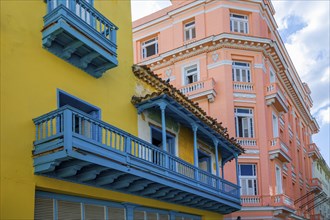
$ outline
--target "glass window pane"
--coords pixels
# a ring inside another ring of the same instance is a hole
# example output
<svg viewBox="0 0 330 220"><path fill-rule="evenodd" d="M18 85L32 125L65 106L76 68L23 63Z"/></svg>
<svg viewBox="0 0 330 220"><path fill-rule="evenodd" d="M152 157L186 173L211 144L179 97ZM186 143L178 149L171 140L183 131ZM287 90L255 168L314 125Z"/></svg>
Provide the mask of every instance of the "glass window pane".
<svg viewBox="0 0 330 220"><path fill-rule="evenodd" d="M241 164L240 167L240 171L241 171L240 175L243 176L252 176L253 174L252 169L252 165L250 164Z"/></svg>

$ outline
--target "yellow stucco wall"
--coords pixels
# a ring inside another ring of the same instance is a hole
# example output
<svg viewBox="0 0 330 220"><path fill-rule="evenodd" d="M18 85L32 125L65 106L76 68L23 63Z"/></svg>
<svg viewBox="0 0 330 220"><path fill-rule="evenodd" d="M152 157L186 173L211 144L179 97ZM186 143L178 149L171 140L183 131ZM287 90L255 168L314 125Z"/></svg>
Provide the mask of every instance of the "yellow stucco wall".
<svg viewBox="0 0 330 220"><path fill-rule="evenodd" d="M125 194L87 186L34 175L32 154L35 128L32 119L56 109L57 105L57 89L60 89L92 104L102 109L102 120L137 136L137 112L130 100L135 91L136 79L132 73L131 68L133 62L130 5L130 1L115 0L107 1L95 0L95 7L120 28L117 38L119 66L106 72L100 79L96 79L72 65L68 63L42 48L41 33L43 26L43 17L46 13L46 5L43 0L37 1L1 1L1 202L0 219L34 219L34 196L37 189L99 199L108 199L116 201L137 203L146 206L164 209L171 209L192 214L203 215L205 219L219 219L220 215L212 213Z"/></svg>
<svg viewBox="0 0 330 220"><path fill-rule="evenodd" d="M194 147L192 130L188 128L181 126L179 136L179 157L188 162L192 164L194 164L194 150L193 145Z"/></svg>

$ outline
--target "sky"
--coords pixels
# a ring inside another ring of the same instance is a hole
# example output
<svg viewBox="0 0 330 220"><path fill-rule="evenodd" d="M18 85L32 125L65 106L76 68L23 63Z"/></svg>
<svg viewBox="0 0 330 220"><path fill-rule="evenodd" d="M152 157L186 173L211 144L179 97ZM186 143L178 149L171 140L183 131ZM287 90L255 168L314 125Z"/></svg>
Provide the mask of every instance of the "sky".
<svg viewBox="0 0 330 220"><path fill-rule="evenodd" d="M278 26L278 30L282 38L288 52L302 81L307 82L312 92L313 106L311 110L312 115L316 118L320 127L320 133L313 135L313 141L319 148L326 162L330 167L330 73L330 47L329 43L330 35L330 1L326 0L319 1L315 0L271 0L276 11L275 18ZM163 8L171 5L170 0L132 0L132 19L135 20L152 13Z"/></svg>

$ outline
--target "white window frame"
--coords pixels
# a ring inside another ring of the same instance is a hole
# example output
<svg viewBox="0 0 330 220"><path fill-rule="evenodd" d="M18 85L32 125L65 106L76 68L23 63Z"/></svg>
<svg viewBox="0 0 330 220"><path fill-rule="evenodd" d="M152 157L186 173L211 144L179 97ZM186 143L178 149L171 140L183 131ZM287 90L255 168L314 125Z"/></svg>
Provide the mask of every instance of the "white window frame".
<svg viewBox="0 0 330 220"><path fill-rule="evenodd" d="M234 82L245 82L250 83L252 80L251 76L250 63L246 62L237 61L233 61L232 64L232 78Z"/></svg>
<svg viewBox="0 0 330 220"><path fill-rule="evenodd" d="M279 119L275 112L272 112L272 120L273 134L273 138L275 138L279 137Z"/></svg>
<svg viewBox="0 0 330 220"><path fill-rule="evenodd" d="M142 57L144 59L152 56L158 54L158 38L156 37L152 38L151 38L141 43L141 47ZM147 56L147 47L154 45L155 45L155 53L149 56Z"/></svg>
<svg viewBox="0 0 330 220"><path fill-rule="evenodd" d="M283 193L282 178L282 172L281 168L277 165L275 165L275 179L276 183L275 188L275 193L277 194L281 194Z"/></svg>
<svg viewBox="0 0 330 220"><path fill-rule="evenodd" d="M276 75L274 70L271 68L270 69L269 77L270 83L275 83L276 79Z"/></svg>
<svg viewBox="0 0 330 220"><path fill-rule="evenodd" d="M255 135L254 134L255 129L254 128L254 118L253 109L251 108L240 108L238 107L234 109L235 117L235 123L236 137L245 138L254 138ZM239 120L242 120L242 126L244 127L240 128L239 124ZM249 112L243 113L238 111L240 110L244 110ZM239 133L242 133L241 137L239 134ZM240 129L243 131L239 132L241 130ZM246 133L247 131L247 135Z"/></svg>
<svg viewBox="0 0 330 220"><path fill-rule="evenodd" d="M242 197L243 196L251 196L258 195L258 185L257 180L258 182L257 173L257 168L256 164L239 164L239 177L241 189L240 189ZM241 165L251 165L252 169L252 175L250 176L245 175L241 175ZM251 186L248 185L252 184L251 185Z"/></svg>
<svg viewBox="0 0 330 220"><path fill-rule="evenodd" d="M244 15L232 13L230 15L230 31L232 32L248 34L249 32L248 16L246 15ZM237 25L237 29L235 29L235 24Z"/></svg>
<svg viewBox="0 0 330 220"><path fill-rule="evenodd" d="M196 38L196 26L195 21L191 21L184 24L184 40L186 41L191 40L195 38Z"/></svg>
<svg viewBox="0 0 330 220"><path fill-rule="evenodd" d="M200 79L200 71L199 62L192 62L188 64L182 66L182 84L183 86L191 84L199 81ZM187 77L189 76L193 76L191 75L196 75L196 77L193 77L193 82L189 83L188 84ZM188 73L186 72L188 71L195 68L196 68L196 71Z"/></svg>

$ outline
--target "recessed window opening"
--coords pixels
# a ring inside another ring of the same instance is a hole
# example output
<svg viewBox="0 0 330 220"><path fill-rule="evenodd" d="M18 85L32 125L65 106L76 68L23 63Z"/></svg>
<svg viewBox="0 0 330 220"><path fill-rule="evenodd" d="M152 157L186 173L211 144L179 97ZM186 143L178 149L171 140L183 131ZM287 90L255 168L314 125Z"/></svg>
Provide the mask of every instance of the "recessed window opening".
<svg viewBox="0 0 330 220"><path fill-rule="evenodd" d="M101 115L101 111L100 108L97 107L72 95L65 92L61 90L58 90L57 97L58 95L58 106L59 108L65 106L65 105L69 105L92 116L94 118L100 119Z"/></svg>
<svg viewBox="0 0 330 220"><path fill-rule="evenodd" d="M253 114L253 110L248 108L236 108L234 109L235 113L235 124L236 136L238 137L249 138L253 138L254 136L254 129Z"/></svg>
<svg viewBox="0 0 330 220"><path fill-rule="evenodd" d="M153 38L153 39L148 40L142 43L142 57L143 59L154 55L158 54L158 40L157 38Z"/></svg>
<svg viewBox="0 0 330 220"><path fill-rule="evenodd" d="M190 21L192 22L189 22L185 24L184 25L184 37L185 41L190 40L196 37L196 32L195 21Z"/></svg>
<svg viewBox="0 0 330 220"><path fill-rule="evenodd" d="M246 62L238 62L236 61L232 63L232 75L233 81L238 82L251 82L250 64Z"/></svg>
<svg viewBox="0 0 330 220"><path fill-rule="evenodd" d="M256 195L258 194L257 189L257 182L256 165L254 164L240 164L239 167L239 174L241 190L241 195Z"/></svg>
<svg viewBox="0 0 330 220"><path fill-rule="evenodd" d="M184 84L187 85L198 81L198 68L197 64L195 64L184 68Z"/></svg>
<svg viewBox="0 0 330 220"><path fill-rule="evenodd" d="M248 16L245 15L233 14L234 13L230 14L230 31L234 32L243 33L247 33L249 32L248 27Z"/></svg>
<svg viewBox="0 0 330 220"><path fill-rule="evenodd" d="M151 143L155 146L160 147L158 148L162 149L162 132L160 129L153 126L151 126ZM175 136L167 132L166 135L166 151L171 154L174 155L175 155Z"/></svg>

